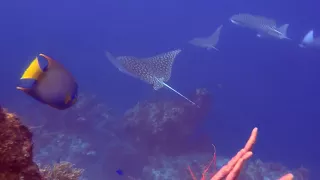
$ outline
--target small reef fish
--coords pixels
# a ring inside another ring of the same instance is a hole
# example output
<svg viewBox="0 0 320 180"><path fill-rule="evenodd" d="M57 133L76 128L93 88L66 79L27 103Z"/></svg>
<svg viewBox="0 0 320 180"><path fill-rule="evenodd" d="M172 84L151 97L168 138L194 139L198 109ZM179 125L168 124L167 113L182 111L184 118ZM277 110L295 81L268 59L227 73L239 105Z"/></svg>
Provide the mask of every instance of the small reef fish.
<svg viewBox="0 0 320 180"><path fill-rule="evenodd" d="M310 30L304 37L300 45L298 46L302 47L307 48L305 47L320 48L320 37L315 38L314 35L314 31L312 30Z"/></svg>
<svg viewBox="0 0 320 180"><path fill-rule="evenodd" d="M257 31L257 37L273 37L279 39L291 39L287 37L287 31L289 24L285 24L279 27L277 27L276 21L262 16L253 15L244 13L240 13L240 14L233 15L230 19L230 21L234 24L244 27Z"/></svg>
<svg viewBox="0 0 320 180"><path fill-rule="evenodd" d="M216 47L217 44L219 40L221 29L224 26L220 25L213 34L208 37L203 37L195 38L189 41L189 43L195 46L201 47L206 49L209 50L213 49L218 50Z"/></svg>
<svg viewBox="0 0 320 180"><path fill-rule="evenodd" d="M120 169L119 168L116 172L117 174L121 176L122 175L124 174L122 170Z"/></svg>
<svg viewBox="0 0 320 180"><path fill-rule="evenodd" d="M37 100L54 108L61 110L67 109L77 102L78 94L78 86L76 82L71 73L66 70L62 65L48 56L43 54L39 54L39 56L34 59L26 69L20 79L20 84L16 88L24 92L32 97Z"/></svg>

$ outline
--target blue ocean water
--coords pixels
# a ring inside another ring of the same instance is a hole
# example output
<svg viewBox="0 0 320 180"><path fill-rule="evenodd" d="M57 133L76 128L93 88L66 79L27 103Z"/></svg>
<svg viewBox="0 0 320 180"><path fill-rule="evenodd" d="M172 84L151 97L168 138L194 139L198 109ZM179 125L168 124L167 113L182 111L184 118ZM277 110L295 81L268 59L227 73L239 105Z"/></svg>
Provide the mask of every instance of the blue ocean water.
<svg viewBox="0 0 320 180"><path fill-rule="evenodd" d="M220 151L226 156L231 156L243 143L251 129L255 126L259 127L259 138L255 148L255 156L263 160L279 162L291 168L306 167L313 173L320 165L319 126L320 78L320 49L302 49L298 45L303 37L310 29L314 29L316 34L320 35L319 12L315 1L296 0L292 1L212 0L170 0L156 1L148 0L107 0L77 1L73 0L63 1L40 1L36 0L24 1L12 0L0 2L0 50L1 54L0 67L1 92L0 97L1 103L15 109L11 99L31 100L31 99L15 89L19 77L32 58L39 53L45 53L61 61L75 76L82 91L98 95L101 101L113 107L116 111L121 112L131 107L138 101L150 97L154 92L149 85L120 73L105 57L105 50L111 51L116 55L130 55L146 57L178 48L183 48L174 65L170 84L184 94L192 93L198 87L208 88L213 95L213 106L205 124L201 131L209 135ZM281 23L290 23L288 35L293 40L283 41L268 39L258 39L252 31L232 25L228 20L230 16L240 12L257 14L273 18ZM195 37L210 35L220 24L224 24L218 46L220 51L208 51L192 46L186 42ZM161 90L166 96L175 97L174 93L168 90Z"/></svg>

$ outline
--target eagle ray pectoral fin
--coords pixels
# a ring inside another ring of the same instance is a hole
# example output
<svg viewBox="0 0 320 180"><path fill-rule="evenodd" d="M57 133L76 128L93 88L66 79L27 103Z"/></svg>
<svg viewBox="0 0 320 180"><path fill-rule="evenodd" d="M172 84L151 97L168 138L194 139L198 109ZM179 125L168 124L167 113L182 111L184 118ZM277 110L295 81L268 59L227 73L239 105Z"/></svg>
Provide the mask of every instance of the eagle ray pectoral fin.
<svg viewBox="0 0 320 180"><path fill-rule="evenodd" d="M302 44L312 44L314 41L314 34L313 30L310 30L304 37L302 41Z"/></svg>
<svg viewBox="0 0 320 180"><path fill-rule="evenodd" d="M287 36L287 31L289 24L285 24L281 26L278 28L279 31L284 34L284 36Z"/></svg>

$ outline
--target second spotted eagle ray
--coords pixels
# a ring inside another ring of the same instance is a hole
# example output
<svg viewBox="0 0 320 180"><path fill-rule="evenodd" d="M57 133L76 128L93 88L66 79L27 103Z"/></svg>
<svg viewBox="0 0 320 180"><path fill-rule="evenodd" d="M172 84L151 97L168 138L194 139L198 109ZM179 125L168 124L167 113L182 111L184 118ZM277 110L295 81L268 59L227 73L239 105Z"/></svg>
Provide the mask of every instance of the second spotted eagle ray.
<svg viewBox="0 0 320 180"><path fill-rule="evenodd" d="M218 43L221 30L221 28L224 26L220 25L213 34L212 34L208 37L201 37L195 38L189 41L189 43L195 46L201 47L206 49L209 50L213 49L218 50L216 47L217 43Z"/></svg>
<svg viewBox="0 0 320 180"><path fill-rule="evenodd" d="M170 80L171 76L172 69L173 63L176 57L182 50L178 49L171 51L165 53L159 54L155 56L146 58L139 58L132 56L124 56L114 57L110 52L106 52L106 55L110 62L120 71L126 74L139 79L149 84L152 84L154 89L157 90L164 86L170 89L194 105L196 104L180 93L167 84L165 83Z"/></svg>
<svg viewBox="0 0 320 180"><path fill-rule="evenodd" d="M279 39L291 39L287 37L287 31L289 24L285 24L278 27L275 20L271 19L261 16L244 13L239 13L241 14L236 14L231 17L230 21L234 24L252 29L258 32L257 36L260 37L273 37Z"/></svg>
<svg viewBox="0 0 320 180"><path fill-rule="evenodd" d="M320 48L320 37L316 37L315 39L314 35L314 31L312 30L310 30L304 37L300 45L300 47L307 47Z"/></svg>

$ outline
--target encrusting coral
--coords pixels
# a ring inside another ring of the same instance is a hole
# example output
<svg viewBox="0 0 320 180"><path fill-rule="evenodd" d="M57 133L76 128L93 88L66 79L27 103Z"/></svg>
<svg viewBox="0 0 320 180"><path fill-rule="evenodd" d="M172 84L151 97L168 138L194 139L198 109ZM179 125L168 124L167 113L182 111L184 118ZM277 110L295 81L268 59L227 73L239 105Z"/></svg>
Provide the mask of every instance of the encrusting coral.
<svg viewBox="0 0 320 180"><path fill-rule="evenodd" d="M32 134L27 127L22 124L17 116L13 114L8 112L0 107L0 162L0 179L11 180L27 179L30 180L41 180L41 176L37 165L33 161L33 157L32 150L33 146L32 141Z"/></svg>
<svg viewBox="0 0 320 180"><path fill-rule="evenodd" d="M84 170L78 169L74 169L70 163L64 162L54 165L53 170L47 166L43 170L39 170L38 166L33 160L33 151L32 134L28 128L22 124L17 116L0 107L0 172L0 180L19 180L23 179L28 180L57 180L48 175L55 175L52 177L64 177L56 179L63 180L75 180L79 178Z"/></svg>
<svg viewBox="0 0 320 180"><path fill-rule="evenodd" d="M73 168L73 165L71 163L67 162L61 162L53 165L53 167L47 166L46 166L41 169L40 170L44 180L78 180L82 174L83 173L83 169L81 169Z"/></svg>

